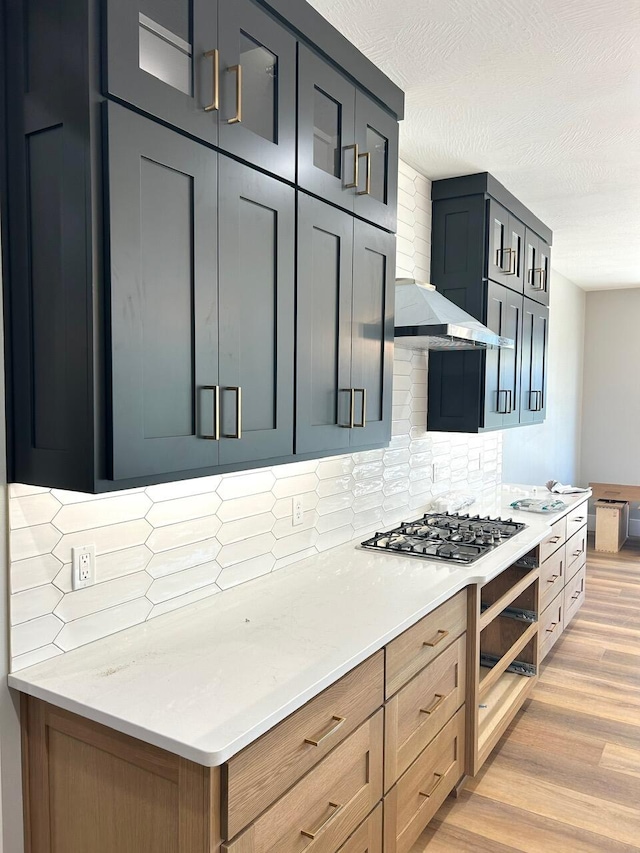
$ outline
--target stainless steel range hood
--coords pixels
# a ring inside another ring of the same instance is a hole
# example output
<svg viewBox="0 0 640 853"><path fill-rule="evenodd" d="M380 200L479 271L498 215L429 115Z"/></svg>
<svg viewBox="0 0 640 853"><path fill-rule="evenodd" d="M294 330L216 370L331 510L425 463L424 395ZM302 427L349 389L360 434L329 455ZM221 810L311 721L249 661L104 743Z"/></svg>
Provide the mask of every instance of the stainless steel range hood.
<svg viewBox="0 0 640 853"><path fill-rule="evenodd" d="M497 335L477 320L440 294L433 285L410 279L397 279L395 295L395 346L401 348L419 350L467 350L497 348L514 349L514 341Z"/></svg>

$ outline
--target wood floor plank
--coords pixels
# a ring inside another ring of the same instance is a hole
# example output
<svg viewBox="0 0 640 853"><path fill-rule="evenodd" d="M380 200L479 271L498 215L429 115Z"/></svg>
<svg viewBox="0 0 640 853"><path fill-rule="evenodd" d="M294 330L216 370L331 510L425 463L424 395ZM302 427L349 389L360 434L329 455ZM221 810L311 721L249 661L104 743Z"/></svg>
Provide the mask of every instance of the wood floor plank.
<svg viewBox="0 0 640 853"><path fill-rule="evenodd" d="M640 749L633 749L609 743L605 745L600 762L600 766L614 770L618 772L640 778Z"/></svg>
<svg viewBox="0 0 640 853"><path fill-rule="evenodd" d="M589 547L587 563L587 594L584 607L548 656L530 701L511 724L492 756L458 799L447 801L410 853L630 853L640 851L640 540L630 541L618 555L597 554Z"/></svg>

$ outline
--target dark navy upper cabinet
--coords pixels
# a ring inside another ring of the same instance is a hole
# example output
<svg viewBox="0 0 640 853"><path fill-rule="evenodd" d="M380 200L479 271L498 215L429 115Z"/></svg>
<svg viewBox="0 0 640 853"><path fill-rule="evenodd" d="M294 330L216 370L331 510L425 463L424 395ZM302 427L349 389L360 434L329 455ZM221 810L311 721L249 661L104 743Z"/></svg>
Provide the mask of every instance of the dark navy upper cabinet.
<svg viewBox="0 0 640 853"><path fill-rule="evenodd" d="M281 457L293 453L294 279L295 191L283 183L203 147L181 135L115 104L108 109L108 191L111 225L107 250L111 274L110 301L110 407L112 414L112 477L118 480Z"/></svg>
<svg viewBox="0 0 640 853"><path fill-rule="evenodd" d="M173 0L146 0L132 3L127 0L107 0L106 88L108 93L183 131L292 182L295 178L295 132L296 38L263 8L251 0Z"/></svg>
<svg viewBox="0 0 640 853"><path fill-rule="evenodd" d="M391 436L391 387L393 368L393 286L395 278L395 237L299 192L298 211L298 313L296 449L298 453L335 452L388 443Z"/></svg>
<svg viewBox="0 0 640 853"><path fill-rule="evenodd" d="M220 63L219 142L222 149L260 168L293 182L295 178L296 136L296 38L253 0L223 0L219 3Z"/></svg>
<svg viewBox="0 0 640 853"><path fill-rule="evenodd" d="M391 430L392 283L394 276L398 121L403 113L403 93L303 0L70 0L51 5L50 0L17 0L6 5L6 38L0 55L8 109L0 146L7 189L1 216L6 304L9 481L86 492L100 492L227 472L388 443Z"/></svg>
<svg viewBox="0 0 640 853"><path fill-rule="evenodd" d="M525 297L523 310L522 355L522 387L520 409L520 422L524 424L542 423L545 419L547 399L548 361L549 309Z"/></svg>
<svg viewBox="0 0 640 853"><path fill-rule="evenodd" d="M489 326L495 332L514 341L514 349L431 353L429 361L428 426L431 430L473 432L511 427L543 421L545 413L548 333L548 310L532 300L548 303L550 230L489 174L483 173L433 182L432 188L433 208L431 281L444 295Z"/></svg>
<svg viewBox="0 0 640 853"><path fill-rule="evenodd" d="M488 230L487 277L496 282L522 294L524 286L524 255L525 225L492 198L487 202L488 208Z"/></svg>
<svg viewBox="0 0 640 853"><path fill-rule="evenodd" d="M525 267L524 290L525 295L531 299L548 306L550 295L550 247L547 242L532 231L527 228L525 243Z"/></svg>
<svg viewBox="0 0 640 853"><path fill-rule="evenodd" d="M398 124L396 119L325 60L307 47L301 45L299 49L298 102L298 183L307 191L390 231L395 231L397 218L398 141Z"/></svg>
<svg viewBox="0 0 640 853"><path fill-rule="evenodd" d="M217 145L220 71L218 24L218 0L107 0L105 7L106 12L104 85L107 93L205 141Z"/></svg>
<svg viewBox="0 0 640 853"><path fill-rule="evenodd" d="M110 272L110 355L112 438L112 477L117 480L165 473L170 464L176 472L215 466L218 462L218 442L213 440L217 415L214 387L218 386L217 155L212 151L119 105L110 105L108 113L108 194L111 225L107 250Z"/></svg>

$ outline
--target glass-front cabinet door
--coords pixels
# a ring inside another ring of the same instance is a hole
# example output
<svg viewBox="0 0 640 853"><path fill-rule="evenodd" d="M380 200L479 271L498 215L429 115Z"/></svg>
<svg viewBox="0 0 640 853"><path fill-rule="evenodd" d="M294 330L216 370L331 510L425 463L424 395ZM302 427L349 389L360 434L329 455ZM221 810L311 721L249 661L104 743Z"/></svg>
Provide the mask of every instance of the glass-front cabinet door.
<svg viewBox="0 0 640 853"><path fill-rule="evenodd" d="M356 91L356 125L357 185L354 189L355 199L354 209L356 214L390 231L395 231L397 222L398 148L398 138L399 130L397 120L378 105L362 91Z"/></svg>
<svg viewBox="0 0 640 853"><path fill-rule="evenodd" d="M217 145L220 70L218 47L218 0L107 0L105 85L107 93L207 142Z"/></svg>
<svg viewBox="0 0 640 853"><path fill-rule="evenodd" d="M527 297L545 305L549 305L550 273L550 248L547 243L527 228L525 244L525 273L524 292Z"/></svg>
<svg viewBox="0 0 640 853"><path fill-rule="evenodd" d="M220 60L220 80L219 143L221 148L260 168L293 182L295 178L296 134L295 109L296 75L296 38L251 0L224 0L219 4Z"/></svg>
<svg viewBox="0 0 640 853"><path fill-rule="evenodd" d="M299 45L298 95L298 183L304 189L353 213L358 182L359 163L358 150L355 140L355 109L356 89L350 82L320 57L304 46Z"/></svg>

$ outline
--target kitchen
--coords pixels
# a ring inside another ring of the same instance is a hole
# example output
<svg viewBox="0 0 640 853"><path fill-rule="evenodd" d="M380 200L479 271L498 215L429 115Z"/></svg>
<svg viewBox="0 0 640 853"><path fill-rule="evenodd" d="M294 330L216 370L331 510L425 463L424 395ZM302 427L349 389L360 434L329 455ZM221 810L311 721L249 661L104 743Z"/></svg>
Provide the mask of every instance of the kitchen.
<svg viewBox="0 0 640 853"><path fill-rule="evenodd" d="M543 482L551 475L570 483L581 477L578 458L582 345L586 301L584 292L556 274L551 285L552 314L549 349L552 366L549 382L547 422L542 426L472 435L427 432L427 356L398 349L394 363L392 440L388 450L362 450L345 455L345 443L321 459L292 462L256 471L138 486L132 491L89 499L63 488L11 486L12 561L22 564L11 574L20 579L12 587L14 670L68 653L90 642L147 621L182 609L231 589L295 565L300 560L327 552L395 522L399 512L417 514L430 501L452 491L470 491L477 496L477 512L495 504L501 482ZM406 163L401 161L398 192L398 277L430 280L431 182ZM97 582L93 589L71 592L71 547L95 544ZM625 481L610 467L606 474L589 471L584 480ZM554 455L553 466L536 453L536 444ZM223 432L233 434L239 423L223 423ZM516 452L528 441L527 460ZM300 513L302 524L294 524L294 514Z"/></svg>

